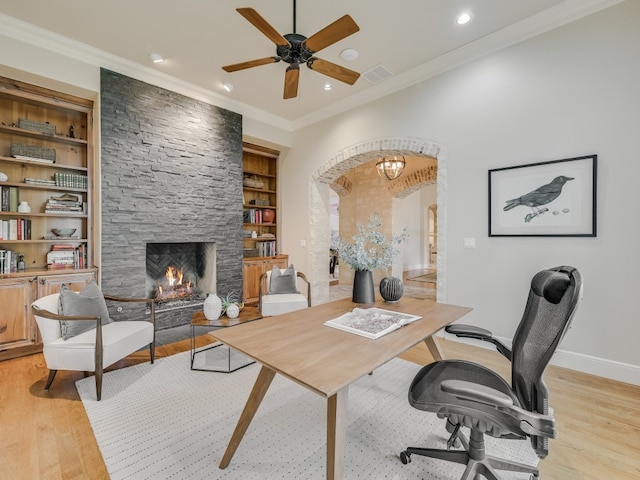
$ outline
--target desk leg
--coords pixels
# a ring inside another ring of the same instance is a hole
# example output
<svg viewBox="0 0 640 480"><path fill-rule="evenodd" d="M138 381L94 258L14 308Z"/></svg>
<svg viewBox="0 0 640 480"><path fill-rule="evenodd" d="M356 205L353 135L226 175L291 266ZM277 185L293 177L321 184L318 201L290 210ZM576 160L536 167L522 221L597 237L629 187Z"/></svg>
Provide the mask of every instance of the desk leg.
<svg viewBox="0 0 640 480"><path fill-rule="evenodd" d="M442 350L435 335L427 338L424 341L430 353L435 361L444 360L444 355Z"/></svg>
<svg viewBox="0 0 640 480"><path fill-rule="evenodd" d="M219 466L220 470L226 468L229 464L250 424L268 389L275 375L274 371L263 366L260 371L234 432Z"/></svg>
<svg viewBox="0 0 640 480"><path fill-rule="evenodd" d="M344 459L346 439L347 417L348 391L348 386L342 389L328 399L327 412L327 469L326 480L342 480L344 475Z"/></svg>

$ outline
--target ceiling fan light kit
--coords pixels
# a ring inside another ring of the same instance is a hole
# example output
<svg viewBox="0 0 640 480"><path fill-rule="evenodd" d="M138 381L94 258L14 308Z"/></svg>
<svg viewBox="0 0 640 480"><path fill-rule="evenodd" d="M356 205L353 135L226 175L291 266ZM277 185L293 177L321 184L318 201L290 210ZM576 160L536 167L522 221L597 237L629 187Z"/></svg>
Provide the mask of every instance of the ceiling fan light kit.
<svg viewBox="0 0 640 480"><path fill-rule="evenodd" d="M288 64L285 74L283 99L293 98L297 96L299 80L299 64L306 64L308 68L350 85L354 84L359 77L359 73L328 61L315 57L315 53L359 31L359 27L349 15L345 15L316 33L309 37L295 33L295 20L296 4L294 0L293 5L294 17L293 21L294 33L282 35L278 32L262 17L252 8L238 8L237 11L276 45L276 55L272 57L267 57L221 67L227 72L232 72L263 65L283 61Z"/></svg>

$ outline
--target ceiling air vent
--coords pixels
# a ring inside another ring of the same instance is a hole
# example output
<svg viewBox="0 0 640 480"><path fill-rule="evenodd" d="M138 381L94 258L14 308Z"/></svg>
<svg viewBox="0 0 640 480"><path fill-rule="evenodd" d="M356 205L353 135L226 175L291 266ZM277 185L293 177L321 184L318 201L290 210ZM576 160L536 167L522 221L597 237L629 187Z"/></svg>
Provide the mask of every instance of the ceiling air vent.
<svg viewBox="0 0 640 480"><path fill-rule="evenodd" d="M373 84L379 83L393 76L393 73L381 64L378 65L362 73L362 76Z"/></svg>

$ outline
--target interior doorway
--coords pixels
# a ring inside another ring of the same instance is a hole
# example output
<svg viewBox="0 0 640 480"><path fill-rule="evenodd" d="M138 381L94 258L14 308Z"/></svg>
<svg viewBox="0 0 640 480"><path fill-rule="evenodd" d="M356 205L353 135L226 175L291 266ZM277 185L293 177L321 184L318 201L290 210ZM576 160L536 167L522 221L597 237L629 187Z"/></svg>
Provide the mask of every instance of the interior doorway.
<svg viewBox="0 0 640 480"><path fill-rule="evenodd" d="M311 174L309 187L309 216L314 219L310 224L310 245L309 270L315 279L328 278L325 282L319 281L312 284L314 304L329 301L329 280L327 273L327 254L330 249L329 204L330 190L336 191L341 197L340 216L346 215L342 207L342 196L350 194L360 199L360 204L380 204L382 193L395 201L402 199L429 183L437 187L437 200L429 203L438 203L437 256L436 264L442 278L438 283L436 295L438 299L446 299L446 264L446 206L442 203L446 197L446 179L447 175L446 148L438 143L416 137L382 137L353 144L337 152ZM344 174L350 170L384 156L400 155L433 159L432 165L406 175L395 181L390 181L383 186L384 191L378 190L376 196L370 200L363 199L361 192L354 192L353 182ZM356 223L365 223L367 215L362 216L360 211L352 215ZM392 233L399 233L396 229L401 227L394 218L393 210L391 206ZM412 219L423 217L419 214Z"/></svg>

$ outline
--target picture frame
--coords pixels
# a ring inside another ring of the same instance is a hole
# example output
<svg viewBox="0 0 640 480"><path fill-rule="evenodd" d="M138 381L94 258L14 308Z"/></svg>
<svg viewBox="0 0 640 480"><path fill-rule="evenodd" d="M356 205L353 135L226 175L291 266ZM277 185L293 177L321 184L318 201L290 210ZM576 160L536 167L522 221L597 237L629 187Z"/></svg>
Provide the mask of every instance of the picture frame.
<svg viewBox="0 0 640 480"><path fill-rule="evenodd" d="M596 228L597 168L597 154L578 157L488 170L488 190L489 212L488 221L489 237L506 236L558 236L597 237Z"/></svg>

